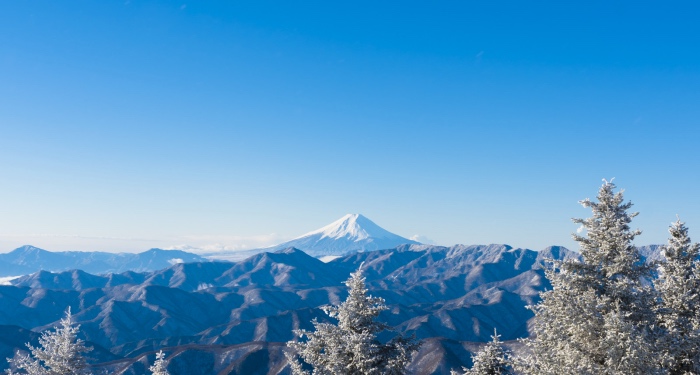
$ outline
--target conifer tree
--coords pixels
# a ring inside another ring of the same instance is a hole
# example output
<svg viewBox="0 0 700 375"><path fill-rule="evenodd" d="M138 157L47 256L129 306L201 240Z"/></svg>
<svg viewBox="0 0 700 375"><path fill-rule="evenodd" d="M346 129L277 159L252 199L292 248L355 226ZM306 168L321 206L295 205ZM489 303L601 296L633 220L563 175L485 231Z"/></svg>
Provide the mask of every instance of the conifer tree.
<svg viewBox="0 0 700 375"><path fill-rule="evenodd" d="M492 341L487 344L472 357L473 361L473 366L469 369L463 368L463 375L507 375L511 373L510 353L503 349L503 341L500 341L500 337L495 331L492 337ZM457 371L452 371L450 375L459 375Z"/></svg>
<svg viewBox="0 0 700 375"><path fill-rule="evenodd" d="M312 322L316 331L298 330L294 333L300 338L307 336L307 341L291 341L287 344L295 353L286 353L294 375L312 374L317 375L365 375L384 374L395 375L404 374L413 353L420 347L414 340L400 335L384 344L377 339L377 334L389 328L385 324L375 321L379 314L387 309L383 299L369 296L361 269L351 275L345 283L350 291L346 300L338 306L327 306L322 309L331 317L337 319L338 324ZM304 369L305 365L312 368L311 372Z"/></svg>
<svg viewBox="0 0 700 375"><path fill-rule="evenodd" d="M669 227L670 237L667 245L663 247L662 252L666 261L659 264L659 276L655 283L656 288L661 298L661 302L657 310L659 326L665 330L659 341L659 348L667 356L664 366L671 375L700 374L700 262L697 258L700 254L700 245L696 243L691 243L686 225L679 219Z"/></svg>
<svg viewBox="0 0 700 375"><path fill-rule="evenodd" d="M167 370L167 364L165 360L165 355L161 349L156 355L156 359L153 365L149 367L149 369L153 375L169 375L169 372Z"/></svg>
<svg viewBox="0 0 700 375"><path fill-rule="evenodd" d="M596 202L587 199L580 202L583 206L592 209L592 217L585 219L574 219L586 233L572 236L580 245L581 260L569 260L556 263L545 273L552 284L552 289L541 294L542 300L535 306L531 307L535 315L533 330L534 338L524 341L532 353L518 361L519 368L525 373L541 375L558 374L660 374L659 359L654 349L654 337L651 331L654 321L653 307L654 295L646 280L651 276L651 268L646 265L632 241L641 232L628 227L636 213L627 213L633 204L624 202L622 191L614 193L615 185L605 180L599 191Z"/></svg>
<svg viewBox="0 0 700 375"><path fill-rule="evenodd" d="M7 374L50 375L83 375L90 374L86 360L82 354L90 351L93 349L85 346L83 340L77 338L80 326L74 323L69 307L64 318L60 320L61 328L55 327L53 331L44 331L39 339L40 347L34 347L30 344L26 344L32 355L22 355L18 352L16 357L8 360L19 373L7 369Z"/></svg>

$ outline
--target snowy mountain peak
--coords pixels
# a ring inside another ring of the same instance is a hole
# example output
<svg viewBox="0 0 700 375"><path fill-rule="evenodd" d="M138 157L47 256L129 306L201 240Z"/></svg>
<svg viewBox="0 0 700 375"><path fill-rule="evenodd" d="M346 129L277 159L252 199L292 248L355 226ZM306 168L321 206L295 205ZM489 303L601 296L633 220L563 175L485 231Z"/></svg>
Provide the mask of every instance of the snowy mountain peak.
<svg viewBox="0 0 700 375"><path fill-rule="evenodd" d="M24 245L10 252L10 253L19 255L21 254L25 255L32 254L38 254L47 251L31 245Z"/></svg>
<svg viewBox="0 0 700 375"><path fill-rule="evenodd" d="M300 249L314 256L340 255L354 251L367 251L394 248L403 244L417 244L419 243L397 235L382 228L366 217L360 214L347 214L341 218L321 228L305 234L292 240L263 250L272 251L293 247Z"/></svg>
<svg viewBox="0 0 700 375"><path fill-rule="evenodd" d="M321 228L298 237L296 239L320 235L321 239L325 238L332 239L343 239L356 241L361 241L370 238L385 238L395 236L377 225L369 219L360 214L348 214L330 224Z"/></svg>

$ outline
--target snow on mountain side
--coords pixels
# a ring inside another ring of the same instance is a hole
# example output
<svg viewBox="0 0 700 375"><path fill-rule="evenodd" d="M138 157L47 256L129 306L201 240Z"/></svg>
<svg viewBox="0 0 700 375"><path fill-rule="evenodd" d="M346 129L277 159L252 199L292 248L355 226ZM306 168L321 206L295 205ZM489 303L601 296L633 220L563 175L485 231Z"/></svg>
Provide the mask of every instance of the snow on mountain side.
<svg viewBox="0 0 700 375"><path fill-rule="evenodd" d="M319 235L323 238L325 237L338 239L343 238L353 239L354 241L358 241L373 237L399 237L380 227L364 216L360 214L347 214L333 223L321 228L298 237L294 240Z"/></svg>
<svg viewBox="0 0 700 375"><path fill-rule="evenodd" d="M382 228L361 214L348 214L333 223L292 240L269 248L260 249L266 251L274 251L292 247L302 250L313 256L321 256L340 255L355 251L368 251L393 248L403 244L419 244L418 242L396 235Z"/></svg>

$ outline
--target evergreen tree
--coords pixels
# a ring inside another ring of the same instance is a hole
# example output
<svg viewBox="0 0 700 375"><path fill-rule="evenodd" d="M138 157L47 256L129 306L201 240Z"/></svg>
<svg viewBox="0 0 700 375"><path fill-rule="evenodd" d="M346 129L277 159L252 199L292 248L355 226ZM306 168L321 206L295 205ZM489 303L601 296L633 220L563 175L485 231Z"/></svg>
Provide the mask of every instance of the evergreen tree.
<svg viewBox="0 0 700 375"><path fill-rule="evenodd" d="M552 285L552 289L541 294L542 300L535 306L531 307L535 315L533 330L534 338L525 341L531 352L529 356L519 359L519 368L525 373L541 375L554 374L650 374L664 373L659 367L659 358L654 349L653 314L654 294L647 281L651 274L651 268L646 265L632 241L641 232L628 227L636 213L627 213L633 204L624 202L622 191L614 193L615 185L605 180L597 195L598 203L587 199L580 202L583 206L592 209L592 217L585 219L574 219L586 232L583 236L574 234L574 239L579 242L582 260L569 260L561 262L554 262L554 266L545 272Z"/></svg>
<svg viewBox="0 0 700 375"><path fill-rule="evenodd" d="M492 337L492 341L487 344L472 357L473 361L473 365L471 369L463 368L463 375L507 375L511 373L510 353L503 349L503 344L500 340L500 336L495 333ZM450 375L459 375L457 371L452 371Z"/></svg>
<svg viewBox="0 0 700 375"><path fill-rule="evenodd" d="M169 375L169 372L167 370L167 364L165 360L165 355L161 349L156 355L156 359L153 365L149 367L149 369L153 375Z"/></svg>
<svg viewBox="0 0 700 375"><path fill-rule="evenodd" d="M70 308L66 312L66 317L60 320L61 328L55 327L53 331L44 331L39 339L40 347L34 347L28 343L27 346L32 355L22 355L18 352L14 359L7 358L9 363L20 373L7 370L7 374L50 375L83 375L90 374L89 367L82 353L89 352L93 348L85 347L83 340L77 338L80 326L74 324Z"/></svg>
<svg viewBox="0 0 700 375"><path fill-rule="evenodd" d="M384 344L377 339L377 335L389 327L375 320L380 313L387 309L383 299L369 296L361 269L351 275L345 283L349 290L349 297L338 306L327 306L322 309L331 317L337 319L338 324L324 323L313 320L315 331L298 330L294 333L300 338L306 335L307 341L290 341L287 345L297 353L286 352L293 374L298 375L306 374L323 375L362 375L385 374L395 375L404 374L413 353L420 347L414 340L400 335ZM304 364L313 368L311 373L304 369Z"/></svg>
<svg viewBox="0 0 700 375"><path fill-rule="evenodd" d="M605 181L599 191L597 203L587 199L580 202L584 207L590 207L594 216L584 219L572 219L576 223L581 224L586 233L585 237L574 234L573 238L579 243L583 262L570 261L562 263L562 271L570 275L569 279L580 289L592 289L599 296L607 296L616 302L622 310L633 315L632 319L641 322L651 319L651 311L649 307L652 301L651 288L644 286L644 278L650 278L652 267L647 265L632 242L637 235L641 234L641 230L630 230L629 223L638 213L627 213L632 206L631 202L624 203L623 192L614 193L615 184Z"/></svg>
<svg viewBox="0 0 700 375"><path fill-rule="evenodd" d="M655 282L655 286L661 297L661 303L657 310L659 326L666 331L660 340L659 347L666 356L665 366L671 375L700 374L700 262L697 258L700 254L700 245L691 243L686 226L679 219L669 227L670 237L667 244L662 250L665 260L659 267L659 277Z"/></svg>

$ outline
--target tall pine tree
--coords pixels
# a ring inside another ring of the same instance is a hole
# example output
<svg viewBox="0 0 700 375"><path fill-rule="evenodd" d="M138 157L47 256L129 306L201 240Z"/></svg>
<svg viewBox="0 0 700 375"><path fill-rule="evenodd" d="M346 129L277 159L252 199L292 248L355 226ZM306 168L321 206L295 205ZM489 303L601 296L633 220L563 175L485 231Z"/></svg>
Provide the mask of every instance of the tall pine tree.
<svg viewBox="0 0 700 375"><path fill-rule="evenodd" d="M633 204L624 201L622 192L615 192L615 185L605 180L598 193L597 203L587 199L580 202L583 206L592 209L592 217L585 219L574 219L586 233L572 236L580 245L581 261L575 260L557 262L545 273L552 284L552 289L541 294L542 301L531 309L535 314L533 331L535 338L524 341L532 353L519 361L519 368L525 373L541 375L568 374L660 374L659 359L653 348L653 293L647 281L651 274L651 268L645 264L637 248L631 243L640 230L631 230L629 225L637 213L628 213Z"/></svg>
<svg viewBox="0 0 700 375"><path fill-rule="evenodd" d="M404 374L413 354L418 349L419 344L410 339L400 335L386 343L382 343L377 339L377 335L388 328L385 324L375 321L379 314L387 309L383 299L369 296L361 269L351 275L345 283L349 290L349 295L345 301L338 306L325 306L324 311L331 317L337 319L338 324L312 322L316 331L299 330L295 332L300 338L306 335L307 341L291 341L287 344L295 353L286 353L294 375L309 374L304 365L311 366L313 375L367 375L382 374L395 375Z"/></svg>
<svg viewBox="0 0 700 375"><path fill-rule="evenodd" d="M664 332L659 341L659 348L666 356L664 366L671 375L700 374L700 262L697 258L700 254L700 245L696 243L691 243L686 226L679 219L669 227L670 237L667 245L663 247L664 262L660 263L659 270L659 276L655 283L656 288L661 298L661 302L657 309L658 323Z"/></svg>

